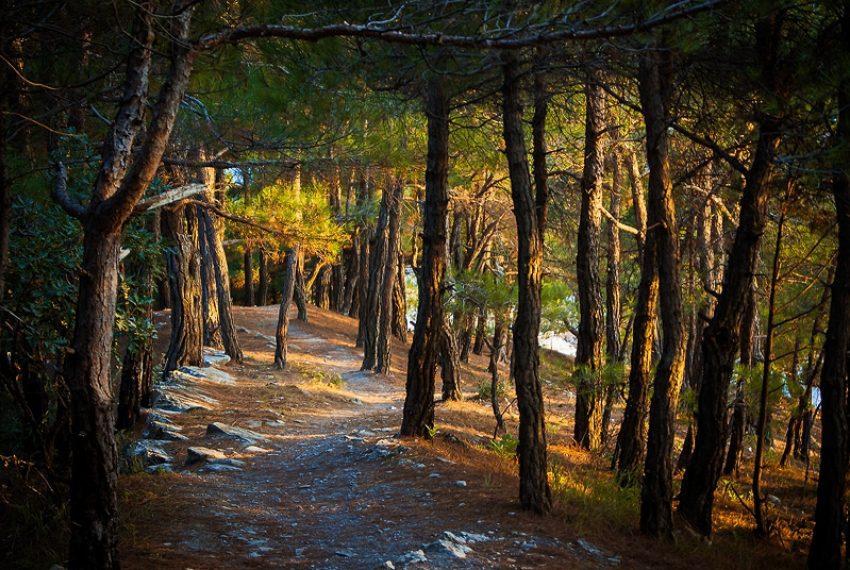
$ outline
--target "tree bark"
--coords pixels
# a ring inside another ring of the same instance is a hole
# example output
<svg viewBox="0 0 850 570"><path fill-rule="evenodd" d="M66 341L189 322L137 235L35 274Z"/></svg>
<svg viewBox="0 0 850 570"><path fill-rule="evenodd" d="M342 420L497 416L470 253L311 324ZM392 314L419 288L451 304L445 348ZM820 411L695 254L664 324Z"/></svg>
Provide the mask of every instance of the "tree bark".
<svg viewBox="0 0 850 570"><path fill-rule="evenodd" d="M259 261L258 278L259 282L258 295L258 304L261 306L265 306L269 304L268 293L269 280L268 265L268 254L262 244L259 248Z"/></svg>
<svg viewBox="0 0 850 570"><path fill-rule="evenodd" d="M680 262L678 227L670 177L667 148L668 112L667 103L672 91L670 51L660 48L649 48L642 54L638 76L638 84L646 128L647 159L649 166L648 201L649 205L647 223L656 242L660 309L663 337L661 357L657 364L650 407L644 480L641 495L640 529L646 535L672 539L672 514L673 480L672 450L675 437L677 402L684 371L685 355L685 339L683 305L679 270Z"/></svg>
<svg viewBox="0 0 850 570"><path fill-rule="evenodd" d="M181 204L163 212L163 219L167 229L166 236L175 244L166 254L166 265L171 281L171 297L172 303L171 316L172 328L169 347L166 356L162 375L165 379L170 372L182 366L200 366L203 362L203 329L201 299L200 265L198 219L194 208Z"/></svg>
<svg viewBox="0 0 850 570"><path fill-rule="evenodd" d="M401 203L402 205L404 187L401 180L396 180L390 193L388 206L389 226L385 248L385 259L382 270L379 309L379 322L376 352L377 358L375 369L377 373L384 374L389 373L391 364L394 293L396 289L397 271L397 266L399 259Z"/></svg>
<svg viewBox="0 0 850 570"><path fill-rule="evenodd" d="M253 260L253 250L247 243L244 248L243 259L244 275L245 279L244 286L244 305L250 307L255 305L254 296L254 283Z"/></svg>
<svg viewBox="0 0 850 570"><path fill-rule="evenodd" d="M392 334L404 343L407 343L407 310L405 294L405 279L404 256L402 252L398 252L397 273L394 285L393 294L393 302L392 313L393 317L392 328Z"/></svg>
<svg viewBox="0 0 850 570"><path fill-rule="evenodd" d="M733 371L741 322L746 306L747 293L752 286L753 277L757 270L758 254L766 223L768 188L772 159L781 139L779 121L766 115L761 121L757 147L741 198L739 224L726 267L722 288L715 311L703 336L702 345L702 371L698 401L697 428L693 458L684 475L678 510L701 534L710 535L712 528L712 514L715 488L721 472L727 435L726 409L728 388Z"/></svg>
<svg viewBox="0 0 850 570"><path fill-rule="evenodd" d="M807 569L837 570L842 567L841 548L842 531L845 527L844 511L848 465L848 399L847 394L848 360L847 355L850 348L850 173L850 81L845 76L839 83L838 94L839 117L833 145L835 160L832 189L835 202L838 228L838 249L835 274L832 284L830 312L824 348L824 360L820 382L822 405L821 421L822 427L821 463L818 483L814 533L807 560ZM841 21L841 47L844 54L850 53L850 2L844 0Z"/></svg>
<svg viewBox="0 0 850 570"><path fill-rule="evenodd" d="M199 241L199 251L201 262L201 291L202 297L201 304L203 312L203 345L217 349L224 348L221 334L221 326L220 309L218 301L218 294L214 263L208 242L205 237L207 231L206 226L207 221L201 208L198 208L198 220L201 237Z"/></svg>
<svg viewBox="0 0 850 570"><path fill-rule="evenodd" d="M443 281L446 263L446 220L448 208L448 158L449 112L448 99L440 79L431 79L428 84L425 104L428 129L428 142L425 199L423 215L422 248L422 259L419 271L419 302L412 343L409 354L406 382L406 392L400 436L425 436L434 424L434 402L436 370L443 319Z"/></svg>
<svg viewBox="0 0 850 570"><path fill-rule="evenodd" d="M532 192L523 131L519 76L522 70L513 53L503 54L503 130L517 229L517 269L518 303L514 330L513 367L520 419L518 449L520 480L520 503L522 507L542 514L551 511L552 497L548 481L548 467L545 422L542 392L539 375L539 355L538 338L540 321L543 242L548 202L548 187L546 178L544 137L546 108L545 77L539 70L535 74L535 115L533 125L536 196Z"/></svg>
<svg viewBox="0 0 850 570"><path fill-rule="evenodd" d="M584 171L581 181L581 209L577 242L577 277L580 317L574 377L576 389L576 404L574 438L577 444L584 449L595 450L601 446L601 419L603 407L604 337L603 297L599 271L599 256L601 231L603 168L604 92L592 76L588 76L585 88L586 116L585 129Z"/></svg>
<svg viewBox="0 0 850 570"><path fill-rule="evenodd" d="M308 293L304 277L305 268L304 255L303 251L299 248L298 253L298 260L295 284L295 289L293 298L297 308L297 319L304 322L308 321L307 305Z"/></svg>
<svg viewBox="0 0 850 570"><path fill-rule="evenodd" d="M282 298L279 311L279 317L276 332L276 344L274 361L277 369L285 369L287 362L288 341L289 309L293 299L294 293L300 247L296 244L286 255L285 263L286 269L286 274L282 291Z"/></svg>
<svg viewBox="0 0 850 570"><path fill-rule="evenodd" d="M434 395L440 344L443 322L443 279L446 268L446 218L449 204L448 181L449 159L449 103L441 79L432 79L428 84L425 100L425 111L428 121L428 162L425 172L425 199L422 223L422 260L419 270L419 304L408 361L405 401L400 434L404 436L425 436L434 425Z"/></svg>
<svg viewBox="0 0 850 570"><path fill-rule="evenodd" d="M458 358L459 351L458 350L456 339L448 325L444 324L441 335L440 356L439 363L440 361L442 384L442 401L463 401L463 396L459 373L460 369Z"/></svg>

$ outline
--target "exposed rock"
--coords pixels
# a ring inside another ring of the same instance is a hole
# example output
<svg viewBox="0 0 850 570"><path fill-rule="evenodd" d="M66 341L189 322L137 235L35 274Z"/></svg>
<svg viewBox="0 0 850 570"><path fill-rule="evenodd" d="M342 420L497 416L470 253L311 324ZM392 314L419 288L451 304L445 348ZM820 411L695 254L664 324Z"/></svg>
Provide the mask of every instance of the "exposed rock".
<svg viewBox="0 0 850 570"><path fill-rule="evenodd" d="M143 434L143 438L147 439L177 441L184 441L189 439L187 437L179 433L180 427L170 423L166 424L158 421L149 421L148 425Z"/></svg>
<svg viewBox="0 0 850 570"><path fill-rule="evenodd" d="M428 561L427 557L422 549L412 551L404 555L399 561L400 563L405 565L410 564L423 563Z"/></svg>
<svg viewBox="0 0 850 570"><path fill-rule="evenodd" d="M246 447L242 452L249 453L254 453L259 454L272 453L272 450L267 449L251 445L253 446Z"/></svg>
<svg viewBox="0 0 850 570"><path fill-rule="evenodd" d="M266 437L258 433L242 428L225 424L219 422L215 422L208 425L206 433L208 435L229 437L241 440L253 445L260 441L267 441Z"/></svg>
<svg viewBox="0 0 850 570"><path fill-rule="evenodd" d="M241 471L241 468L235 465L226 464L222 463L209 463L201 468L200 467L200 471L207 472L220 472Z"/></svg>
<svg viewBox="0 0 850 570"><path fill-rule="evenodd" d="M172 460L171 456L160 447L155 441L149 440L142 440L137 441L132 455L141 459L145 467L170 463Z"/></svg>
<svg viewBox="0 0 850 570"><path fill-rule="evenodd" d="M190 465L205 461L209 464L229 465L235 467L242 467L244 462L226 456L223 452L203 447L191 447L187 449L187 457L184 465Z"/></svg>
<svg viewBox="0 0 850 570"><path fill-rule="evenodd" d="M204 347L204 366L223 366L228 364L232 359L223 351L214 349L208 347Z"/></svg>
<svg viewBox="0 0 850 570"><path fill-rule="evenodd" d="M197 380L204 380L218 384L231 385L235 385L236 381L234 377L226 372L213 367L203 367L183 366L171 373L169 378L171 382L183 384L197 382Z"/></svg>

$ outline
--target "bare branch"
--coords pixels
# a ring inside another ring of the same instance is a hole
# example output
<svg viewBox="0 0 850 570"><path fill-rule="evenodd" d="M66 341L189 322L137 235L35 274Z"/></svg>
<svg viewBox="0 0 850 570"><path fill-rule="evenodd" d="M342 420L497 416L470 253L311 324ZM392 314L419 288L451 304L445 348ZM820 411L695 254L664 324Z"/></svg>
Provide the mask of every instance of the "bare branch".
<svg viewBox="0 0 850 570"><path fill-rule="evenodd" d="M52 193L53 198L68 214L77 219L82 220L87 210L80 204L72 200L67 193L67 174L65 166L61 162L56 164L55 169L55 181Z"/></svg>
<svg viewBox="0 0 850 570"><path fill-rule="evenodd" d="M133 210L134 215L139 215L165 206L205 191L208 189L208 185L196 183L174 188L152 197L140 201Z"/></svg>
<svg viewBox="0 0 850 570"><path fill-rule="evenodd" d="M614 217L606 208L602 207L601 208L602 213L620 230L635 235L640 235L641 232L637 229L631 226L624 224L619 220Z"/></svg>
<svg viewBox="0 0 850 570"><path fill-rule="evenodd" d="M675 122L670 125L673 129L692 141L713 151L719 157L726 161L735 169L747 176L749 172L746 166L733 156L714 142L708 139L698 136Z"/></svg>

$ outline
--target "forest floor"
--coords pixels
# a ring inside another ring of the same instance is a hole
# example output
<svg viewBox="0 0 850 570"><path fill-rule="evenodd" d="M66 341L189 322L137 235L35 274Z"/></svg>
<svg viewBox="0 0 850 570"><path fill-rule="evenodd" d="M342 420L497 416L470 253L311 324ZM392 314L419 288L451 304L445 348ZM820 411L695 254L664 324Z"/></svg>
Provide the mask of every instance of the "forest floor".
<svg viewBox="0 0 850 570"><path fill-rule="evenodd" d="M185 439L161 445L172 456L173 473L137 473L120 477L122 567L126 569L190 570L259 568L338 569L605 568L801 568L803 547L778 533L772 541L754 540L736 499L719 499L718 516L722 529L711 544L684 531L670 544L645 539L637 533L638 491L620 490L611 481L606 458L570 446L572 403L568 389L547 382L546 399L550 457L557 466L553 480L557 508L546 518L522 512L517 501L517 464L487 448L495 423L489 404L479 399L478 384L487 378L485 357L473 356L464 373L465 402L438 405L434 439L396 439L402 416L407 347L396 341L390 375L359 371L363 352L355 346L357 321L310 306L308 322L291 320L288 367L283 371L273 367L273 337L278 308L235 308L245 358L243 364L221 367L236 379L231 382L197 381L196 396L205 406L180 413L162 414ZM219 456L186 465L190 447L218 450ZM214 422L237 428L235 436L208 434L208 426ZM548 359L542 375L552 378L562 364ZM516 434L516 416L509 416L508 430ZM160 340L167 339L167 322L161 329ZM164 324L168 313L159 313L156 320Z"/></svg>

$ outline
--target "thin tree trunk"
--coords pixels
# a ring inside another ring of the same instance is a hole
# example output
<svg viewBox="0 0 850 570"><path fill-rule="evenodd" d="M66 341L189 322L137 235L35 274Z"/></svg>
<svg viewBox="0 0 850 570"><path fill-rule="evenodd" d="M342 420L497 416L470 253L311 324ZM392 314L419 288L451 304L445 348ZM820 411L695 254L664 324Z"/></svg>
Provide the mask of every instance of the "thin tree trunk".
<svg viewBox="0 0 850 570"><path fill-rule="evenodd" d="M297 308L297 319L303 322L308 322L307 303L308 293L305 281L304 271L305 272L303 251L299 248L298 253L298 260L295 284L295 289L293 298Z"/></svg>
<svg viewBox="0 0 850 570"><path fill-rule="evenodd" d="M605 127L604 114L604 92L592 76L588 76L585 88L586 113L584 171L581 181L581 210L577 242L577 277L580 314L574 376L576 391L574 440L584 449L595 450L601 446L601 419L603 408L604 334L603 296L599 272L599 258L602 210L603 163L604 159L602 138Z"/></svg>
<svg viewBox="0 0 850 570"><path fill-rule="evenodd" d="M601 445L607 444L610 420L621 382L613 377L616 365L620 362L621 344L620 326L621 316L620 284L619 269L621 248L618 228L614 220L619 221L620 215L620 202L622 181L619 152L615 149L609 158L611 169L611 187L609 211L613 219L607 223L607 239L606 312L605 330L606 334L606 363L612 375L606 379L604 405L601 424Z"/></svg>
<svg viewBox="0 0 850 570"><path fill-rule="evenodd" d="M522 122L522 108L520 92L520 66L513 53L503 54L503 130L517 229L517 271L518 303L513 332L513 367L520 420L517 452L519 457L520 486L519 497L522 508L540 513L550 512L552 505L552 496L548 481L548 467L544 408L539 373L539 354L538 339L540 320L543 241L548 203L548 187L545 163L545 144L546 94L545 77L539 67L534 73L535 111L532 126L534 145L533 153L536 196L532 194Z"/></svg>
<svg viewBox="0 0 850 570"><path fill-rule="evenodd" d="M463 396L460 380L460 368L458 360L458 349L455 337L447 324L444 324L441 335L440 356L439 360L441 369L442 385L442 401L463 401Z"/></svg>
<svg viewBox="0 0 850 570"><path fill-rule="evenodd" d="M397 274L394 282L392 316L393 314L392 331L393 335L404 343L407 343L407 310L405 294L405 278L404 257L403 253L399 252L397 264Z"/></svg>
<svg viewBox="0 0 850 570"><path fill-rule="evenodd" d="M153 362L152 339L130 339L122 361L121 375L116 420L116 429L121 430L131 429L140 418L141 414L141 408L149 405L150 393L153 381ZM153 293L153 281L148 267L142 266L136 270L136 276L141 283L150 299ZM145 310L147 322L153 322L153 304L148 303Z"/></svg>
<svg viewBox="0 0 850 570"><path fill-rule="evenodd" d="M254 296L254 283L253 260L253 250L247 243L244 248L243 260L244 274L245 279L244 286L244 302L246 306L250 307L255 305Z"/></svg>
<svg viewBox="0 0 850 570"><path fill-rule="evenodd" d="M374 240L374 227L365 224L360 231L359 267L358 286L355 293L356 297L357 312L359 321L358 326L358 334L355 347L363 347L368 319L368 313L367 294L370 276L370 266L372 253L373 249L372 244Z"/></svg>
<svg viewBox="0 0 850 570"><path fill-rule="evenodd" d="M499 378L499 359L504 343L504 323L497 317L495 321L493 340L490 353L488 369L491 375L491 405L496 421L496 426L494 430L494 439L506 431L498 400L500 379Z"/></svg>
<svg viewBox="0 0 850 570"><path fill-rule="evenodd" d="M422 259L419 271L419 303L411 348L409 353L406 383L406 392L400 436L424 436L434 424L434 402L436 370L443 319L443 282L446 260L446 220L448 208L448 124L449 112L448 99L440 79L432 79L428 84L425 106L428 128L428 143L425 200L423 208Z"/></svg>
<svg viewBox="0 0 850 570"><path fill-rule="evenodd" d="M259 281L258 298L258 305L265 306L269 304L268 293L269 280L268 265L268 254L262 244L259 248L259 260L258 277Z"/></svg>
<svg viewBox="0 0 850 570"><path fill-rule="evenodd" d="M199 231L202 236L199 240L199 251L201 262L201 304L203 312L203 345L217 349L224 348L221 334L221 326L220 309L218 301L218 294L213 257L208 241L205 237L207 230L206 226L207 220L202 209L198 208L198 217Z"/></svg>
<svg viewBox="0 0 850 570"><path fill-rule="evenodd" d="M282 291L282 298L279 311L279 317L276 332L276 344L274 361L277 369L285 369L287 362L289 315L289 309L293 299L294 293L300 247L296 244L286 255L285 263L286 269L286 274Z"/></svg>
<svg viewBox="0 0 850 570"><path fill-rule="evenodd" d="M776 294L780 279L782 239L788 209L794 189L794 181L789 179L779 218L777 224L776 237L768 300L768 311L764 349L764 363L760 393L759 412L756 428L757 440L754 461L754 469L752 478L753 508L756 524L756 534L761 537L766 536L768 531L765 517L764 500L761 489L766 431L769 413L769 394L773 344Z"/></svg>
<svg viewBox="0 0 850 570"><path fill-rule="evenodd" d="M389 197L388 211L389 219L389 227L385 249L385 260L383 264L381 281L378 336L376 349L377 359L375 369L377 373L386 374L390 372L391 359L394 295L396 289L397 271L397 265L399 261L401 205L403 200L404 187L401 180L396 180Z"/></svg>
<svg viewBox="0 0 850 570"><path fill-rule="evenodd" d="M395 276L395 269L396 251L389 251L390 244L391 222L397 210L394 190L395 186L388 180L383 191L378 225L375 234L374 246L371 257L366 302L365 322L363 339L364 355L361 370L373 370L377 367L379 349L378 344L379 330L384 323L390 324L391 314L382 320L382 316L391 305L384 305L384 282L388 279L391 284ZM387 268L392 265L392 273L388 274ZM396 233L399 224L396 220Z"/></svg>

